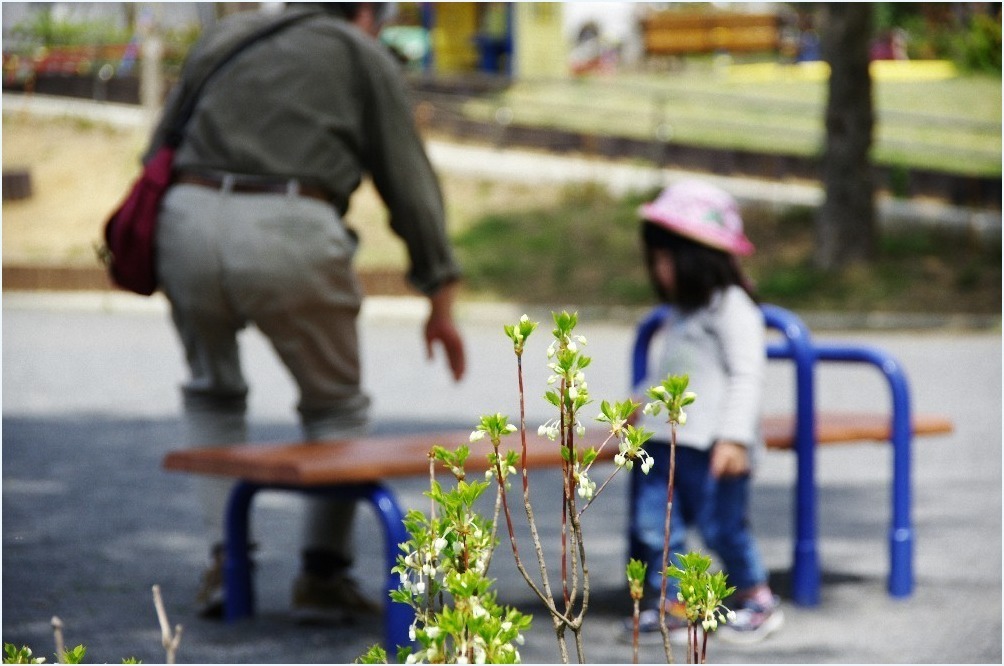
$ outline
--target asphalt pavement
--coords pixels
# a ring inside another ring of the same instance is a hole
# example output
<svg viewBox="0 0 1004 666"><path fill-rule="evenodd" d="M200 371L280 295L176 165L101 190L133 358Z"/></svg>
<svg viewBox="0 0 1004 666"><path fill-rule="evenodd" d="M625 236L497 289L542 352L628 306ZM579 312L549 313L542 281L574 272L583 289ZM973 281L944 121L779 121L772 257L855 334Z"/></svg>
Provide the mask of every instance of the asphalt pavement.
<svg viewBox="0 0 1004 666"><path fill-rule="evenodd" d="M132 656L152 664L165 660L150 587L161 586L171 623L183 625L179 663L348 663L382 638L379 625L370 621L344 627L304 627L289 618L289 590L297 569L299 498L284 493L263 493L254 506L258 616L233 625L199 619L192 603L207 556L197 501L189 478L161 470L161 458L181 441L179 385L186 371L163 300L109 292L65 294L5 292L3 296L2 511L2 632L4 642L26 645L53 662L52 616L62 619L67 645L87 645L86 662L113 663ZM916 587L911 597L894 600L887 595L890 452L886 446L858 445L826 449L818 455L820 555L824 574L820 605L800 608L789 597L794 457L780 452L767 455L757 472L751 518L787 619L784 629L761 644L744 648L711 644L712 663L1002 663L1001 319L931 318L921 313L907 318L808 318L829 329L818 337L877 345L900 359L910 378L915 411L949 415L956 425L954 434L915 440L912 468ZM483 413L516 413L515 369L501 326L516 320L523 310L507 303L462 303L459 312L469 354L469 374L460 384L450 381L441 358L429 363L420 336L424 302L406 298L368 298L361 319L365 383L373 398L375 432L472 427ZM626 479L617 478L587 516L585 525L594 593L584 636L588 662L628 663L631 649L619 641L621 621L631 610L624 583ZM428 148L437 168L477 173L489 165L493 176L541 181L598 180L617 190L661 181L675 174L543 155L528 156L492 149L432 143ZM251 329L243 337L245 369L252 387L249 410L253 441L296 440L293 384L259 333ZM629 348L638 311L582 311L581 331L589 338L591 392L598 398L620 399L627 394ZM536 616L521 652L526 663L551 663L559 658L550 623L502 549L492 565L501 599ZM885 386L874 370L839 367L820 372L819 404L846 409L888 408ZM20 109L142 126L150 120L134 107L3 95L4 111ZM966 225L978 233L1000 233L1000 215L930 204L883 201L882 218ZM357 524L358 578L365 591L376 597L383 579L381 538L375 522L364 513ZM756 196L782 204L812 205L820 200L818 187L734 180L724 184L740 198ZM527 351L528 419L533 426L552 416L544 399L544 339L537 337L538 349ZM768 378L767 411L787 411L793 399L791 369L774 362ZM426 507L422 479L400 479L389 483L405 507ZM559 482L551 471L533 474L542 502L537 516L556 518L549 494ZM662 648L644 648L642 662L661 662ZM546 324L548 311L529 312Z"/></svg>
<svg viewBox="0 0 1004 666"><path fill-rule="evenodd" d="M85 644L89 663L116 663L131 656L153 664L165 660L150 587L161 586L171 624L183 625L179 663L348 663L382 638L377 622L338 627L300 626L289 615L289 589L298 566L296 547L300 502L292 494L264 493L254 509L259 614L250 620L228 625L196 617L193 599L207 554L190 479L161 469L160 460L181 441L178 385L184 376L183 361L162 300L114 293L77 294L7 293L3 295L2 633L4 642L27 645L53 662L52 616L62 619L67 645ZM759 645L742 648L711 643L712 663L1002 663L1001 335L999 327L989 330L829 331L817 337L876 345L898 357L909 375L915 411L948 414L956 424L954 434L915 440L913 462L913 518L916 531L915 592L902 600L887 596L890 450L884 446L858 445L826 449L818 457L820 555L823 569L821 604L811 608L794 605L787 593L791 554L793 455L767 454L755 480L752 521L787 620L782 630ZM441 359L427 361L420 336L422 300L371 297L361 317L365 385L373 396L375 430L389 432L411 428L472 427L483 412L516 413L515 366L500 326L519 317L521 309L508 304L464 303L458 309L469 355L469 373L461 383L452 382ZM631 648L617 639L630 607L624 581L626 479L616 478L585 520L593 594L584 636L587 660L599 663L629 663ZM293 385L259 333L251 329L242 338L254 441L296 439ZM596 399L626 396L627 361L636 312L595 316L585 313L580 327L594 361L587 374ZM507 549L500 549L492 567L501 599L536 616L521 653L527 663L551 663L559 658L549 621L516 572ZM889 405L883 383L874 369L826 368L819 377L819 402L825 406L866 409ZM376 522L364 511L357 527L358 577L363 589L376 597L381 583L382 544ZM546 328L526 352L531 425L551 417L544 394ZM793 395L790 369L778 361L769 367L767 411L787 410ZM553 472L535 472L539 515L554 536ZM402 505L424 508L423 479L391 481ZM643 648L642 662L662 661L661 647ZM546 323L547 311L529 312Z"/></svg>

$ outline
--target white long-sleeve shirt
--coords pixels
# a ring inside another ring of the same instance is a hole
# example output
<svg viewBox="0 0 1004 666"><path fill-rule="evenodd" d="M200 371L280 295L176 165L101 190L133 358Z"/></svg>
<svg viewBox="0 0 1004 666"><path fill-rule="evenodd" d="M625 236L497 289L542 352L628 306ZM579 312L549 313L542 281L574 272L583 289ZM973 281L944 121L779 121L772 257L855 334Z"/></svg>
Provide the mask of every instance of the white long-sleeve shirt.
<svg viewBox="0 0 1004 666"><path fill-rule="evenodd" d="M746 445L749 449L762 447L760 427L763 383L766 364L764 320L760 309L741 287L732 286L716 293L707 307L688 313L674 310L651 342L657 354L649 364L648 376L637 389L643 391L660 383L669 374L689 374L689 389L696 394L696 401L684 409L687 416L686 424L677 428L677 444L707 450L718 440L730 440ZM654 432L657 440L668 441L671 437L664 409L658 416L643 416L640 425Z"/></svg>

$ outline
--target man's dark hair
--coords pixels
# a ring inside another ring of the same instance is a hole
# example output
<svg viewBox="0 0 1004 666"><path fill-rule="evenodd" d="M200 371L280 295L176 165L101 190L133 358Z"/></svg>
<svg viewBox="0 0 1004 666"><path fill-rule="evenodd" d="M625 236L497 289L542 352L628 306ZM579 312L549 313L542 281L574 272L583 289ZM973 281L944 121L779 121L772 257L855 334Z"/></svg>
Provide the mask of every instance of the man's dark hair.
<svg viewBox="0 0 1004 666"><path fill-rule="evenodd" d="M676 305L685 311L692 311L708 305L715 292L732 285L739 285L756 301L755 296L733 257L727 253L696 242L653 223L646 222L641 225L641 232L650 279L653 287L662 300ZM664 287L656 280L653 269L653 253L656 249L668 251L672 258L675 270L675 293L667 293Z"/></svg>
<svg viewBox="0 0 1004 666"><path fill-rule="evenodd" d="M370 3L348 2L298 2L294 3L286 3L290 7L310 7L322 9L324 11L349 21L354 20L360 9L364 5L369 4L374 6L377 21L380 22L385 15L391 11L392 7L391 3Z"/></svg>
<svg viewBox="0 0 1004 666"><path fill-rule="evenodd" d="M316 5L329 13L339 16L344 19L350 21L354 19L358 13L362 3L352 2L317 2Z"/></svg>

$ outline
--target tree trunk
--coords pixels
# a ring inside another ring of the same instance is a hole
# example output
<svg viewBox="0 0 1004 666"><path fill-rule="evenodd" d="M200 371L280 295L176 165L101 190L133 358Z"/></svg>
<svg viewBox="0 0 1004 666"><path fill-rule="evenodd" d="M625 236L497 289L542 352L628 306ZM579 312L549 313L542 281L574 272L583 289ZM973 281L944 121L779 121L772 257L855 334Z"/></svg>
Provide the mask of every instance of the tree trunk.
<svg viewBox="0 0 1004 666"><path fill-rule="evenodd" d="M817 240L815 258L817 267L828 270L852 263L866 262L873 259L877 242L875 211L875 184L869 155L874 122L869 64L869 43L872 31L872 6L867 3L826 3L822 9L822 42L823 56L830 66L829 94L825 117L826 145L822 161L822 180L825 192L825 200L817 219Z"/></svg>

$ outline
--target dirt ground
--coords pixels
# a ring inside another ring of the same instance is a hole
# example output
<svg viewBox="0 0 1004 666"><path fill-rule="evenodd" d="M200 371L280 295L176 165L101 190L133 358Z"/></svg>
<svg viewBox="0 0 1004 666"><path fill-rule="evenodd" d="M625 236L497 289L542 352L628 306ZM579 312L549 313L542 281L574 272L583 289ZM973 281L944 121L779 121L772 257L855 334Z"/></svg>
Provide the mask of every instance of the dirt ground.
<svg viewBox="0 0 1004 666"><path fill-rule="evenodd" d="M2 255L4 266L42 265L76 267L97 266L94 245L100 241L105 218L117 204L138 172L139 159L148 137L145 132L112 128L82 121L40 119L25 115L3 114L3 172L28 170L32 185L32 196L24 200L3 200ZM545 205L556 202L562 193L556 188L492 183L450 174L441 174L451 234L489 210L512 206L515 200L526 206ZM368 183L354 195L347 218L362 239L358 263L361 270L399 272L406 262L403 246L388 229L385 211L374 189Z"/></svg>
<svg viewBox="0 0 1004 666"><path fill-rule="evenodd" d="M27 199L2 201L2 255L5 288L105 288L109 285L96 257L95 246L100 243L104 220L123 196L139 168L139 158L147 140L146 132L133 129L118 129L85 121L42 119L19 113L4 113L2 130L3 172L28 171L33 191ZM909 289L876 295L874 275L866 274L836 289L869 296L869 302L848 302L846 297L832 303L814 303L830 308L964 312L1000 312L1000 271L983 268L974 258L960 250L914 260L905 259L884 267L910 283ZM374 189L367 184L355 194L346 219L362 238L357 262L367 294L411 293L402 276L407 262L403 245L388 228L385 211ZM564 191L557 186L491 182L440 171L451 235L455 235L489 212L552 208L563 201ZM793 263L786 254L811 251L811 234L796 234L784 225L768 225L774 232L757 238L758 262ZM748 220L751 233L765 227L752 218ZM801 279L797 273L785 279Z"/></svg>

